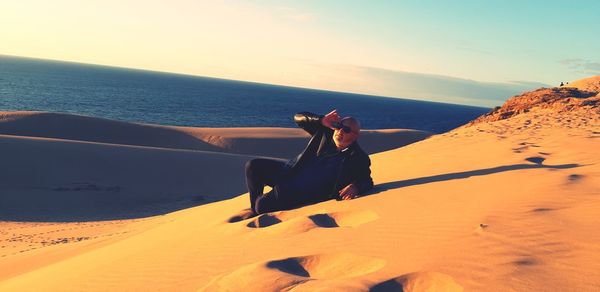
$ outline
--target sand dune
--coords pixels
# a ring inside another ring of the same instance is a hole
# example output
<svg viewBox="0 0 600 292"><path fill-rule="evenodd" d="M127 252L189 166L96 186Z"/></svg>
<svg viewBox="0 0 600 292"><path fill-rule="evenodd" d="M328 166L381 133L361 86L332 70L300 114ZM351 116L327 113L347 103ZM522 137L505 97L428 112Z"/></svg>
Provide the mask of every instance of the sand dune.
<svg viewBox="0 0 600 292"><path fill-rule="evenodd" d="M0 135L0 155L3 166L0 170L0 220L58 221L100 220L149 216L232 197L244 191L243 175L232 174L232 169L243 170L244 164L251 157L232 154L96 143L54 139Z"/></svg>
<svg viewBox="0 0 600 292"><path fill-rule="evenodd" d="M177 127L182 131L199 138L204 141L216 146L222 148L231 153L266 156L271 157L289 158L294 157L303 150L307 143L308 134L302 130L297 128L229 128L225 129L215 128L185 128ZM404 129L380 129L376 130L361 130L360 145L368 154L372 154L398 148L424 139L432 135L430 133L418 130Z"/></svg>
<svg viewBox="0 0 600 292"><path fill-rule="evenodd" d="M22 247L38 242L45 230L74 228L65 222L52 227L30 223L10 223L13 229L2 234L3 253L0 259L0 290L15 291L49 290L54 291L159 290L198 291L312 291L316 290L363 291L598 291L600 287L600 218L600 107L591 96L550 98L546 103L538 101L559 89L525 94L473 123L407 146L371 155L373 175L377 187L368 195L351 201L329 201L293 210L277 212L231 223L228 219L248 206L246 194L217 202L144 219L112 221L116 235L105 236L110 225L106 222L97 222L61 237L91 237L80 241L42 246L20 252ZM193 152L198 160L205 159L202 152ZM240 156L230 156L234 165Z"/></svg>
<svg viewBox="0 0 600 292"><path fill-rule="evenodd" d="M290 159L303 150L310 135L298 128L206 128L167 126L133 123L69 114L41 112L0 112L0 134L33 137L39 137L127 145L220 152L273 157ZM422 131L406 129L385 129L383 130L364 130L361 134L361 144L366 152L370 154L394 149L430 137L430 133Z"/></svg>
<svg viewBox="0 0 600 292"><path fill-rule="evenodd" d="M571 83L566 85L566 87L571 87L586 91L596 92L600 92L600 76L594 76L590 77L579 80L572 82Z"/></svg>
<svg viewBox="0 0 600 292"><path fill-rule="evenodd" d="M104 119L68 114L41 112L0 112L0 134L22 136L51 138L115 144L198 150L213 151L224 151L220 147L216 147L195 137L168 127L123 122Z"/></svg>

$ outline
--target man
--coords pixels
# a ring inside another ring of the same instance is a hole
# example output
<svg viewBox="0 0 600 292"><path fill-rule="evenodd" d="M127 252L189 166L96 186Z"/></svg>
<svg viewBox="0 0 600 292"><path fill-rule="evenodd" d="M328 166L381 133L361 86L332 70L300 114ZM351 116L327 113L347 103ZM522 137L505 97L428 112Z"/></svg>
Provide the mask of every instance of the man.
<svg viewBox="0 0 600 292"><path fill-rule="evenodd" d="M253 159L246 164L246 179L249 192L251 209L248 217L253 215L298 207L323 201L334 198L347 200L355 198L373 187L370 168L370 160L368 156L359 146L357 142L360 132L360 123L355 118L349 117L340 119L336 109L324 116L320 116L307 112L298 113L293 117L297 125L313 136L304 151L294 159L286 163L281 161L266 159ZM270 192L263 194L265 184L273 187Z"/></svg>

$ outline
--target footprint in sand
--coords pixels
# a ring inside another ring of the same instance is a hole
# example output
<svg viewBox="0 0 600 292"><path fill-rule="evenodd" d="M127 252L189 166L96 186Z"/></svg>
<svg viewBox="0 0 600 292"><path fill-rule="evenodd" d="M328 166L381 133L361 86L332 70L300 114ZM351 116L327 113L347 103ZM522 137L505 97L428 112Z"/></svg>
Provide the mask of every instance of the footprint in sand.
<svg viewBox="0 0 600 292"><path fill-rule="evenodd" d="M253 217L256 216L253 211L249 208L246 208L239 213L231 217L226 221L229 223L233 223L245 220Z"/></svg>
<svg viewBox="0 0 600 292"><path fill-rule="evenodd" d="M530 266L538 264L538 262L535 258L529 257L524 257L511 262L512 265L520 267L526 266Z"/></svg>
<svg viewBox="0 0 600 292"><path fill-rule="evenodd" d="M531 147L540 147L540 146L530 142L522 142L518 144L518 146L512 149L514 153L521 153L527 150Z"/></svg>
<svg viewBox="0 0 600 292"><path fill-rule="evenodd" d="M72 191L76 192L83 191L95 191L116 192L120 192L123 188L119 186L107 186L97 185L93 183L85 182L75 182L68 186L61 186L50 188L53 191L57 191L61 192L68 191Z"/></svg>
<svg viewBox="0 0 600 292"><path fill-rule="evenodd" d="M576 174L572 174L568 176L567 179L569 183L573 183L577 182L581 180L585 177L584 175Z"/></svg>
<svg viewBox="0 0 600 292"><path fill-rule="evenodd" d="M541 165L542 163L545 159L544 157L537 156L535 157L531 157L525 158L526 161L531 162L536 164Z"/></svg>
<svg viewBox="0 0 600 292"><path fill-rule="evenodd" d="M556 209L544 207L538 207L540 208L535 208L532 210L530 210L534 213L542 213L549 212L554 210Z"/></svg>
<svg viewBox="0 0 600 292"><path fill-rule="evenodd" d="M377 284L371 287L370 292L397 291L447 291L451 292L456 291L464 291L463 287L454 280L451 276L436 272L417 272L400 276Z"/></svg>
<svg viewBox="0 0 600 292"><path fill-rule="evenodd" d="M527 150L530 147L527 145L523 145L525 146L519 146L515 148L512 149L514 153L521 153Z"/></svg>
<svg viewBox="0 0 600 292"><path fill-rule="evenodd" d="M274 225L279 223L282 222L277 216L269 214L262 214L255 219L248 223L247 226L253 228L262 228Z"/></svg>
<svg viewBox="0 0 600 292"><path fill-rule="evenodd" d="M221 291L225 289L229 291L286 291L310 281L317 285L320 281L328 281L352 278L369 274L379 270L385 266L386 261L381 259L357 255L352 253L340 252L341 253L322 254L294 257L252 264L240 267L233 271L216 277L199 291Z"/></svg>
<svg viewBox="0 0 600 292"><path fill-rule="evenodd" d="M325 279L329 280L343 278L350 278L371 273L380 269L385 265L385 261L381 259L355 255L351 253L334 253L332 254L323 254L306 256L289 258L280 260L270 261L266 263L266 268L274 269L287 274L311 278L312 279Z"/></svg>
<svg viewBox="0 0 600 292"><path fill-rule="evenodd" d="M374 212L369 210L363 210L361 211L351 211L315 214L307 216L295 217L291 217L289 212L284 211L265 214L260 215L246 225L251 228L264 228L276 225L278 231L289 233L301 233L316 228L356 227L375 220L380 217Z"/></svg>

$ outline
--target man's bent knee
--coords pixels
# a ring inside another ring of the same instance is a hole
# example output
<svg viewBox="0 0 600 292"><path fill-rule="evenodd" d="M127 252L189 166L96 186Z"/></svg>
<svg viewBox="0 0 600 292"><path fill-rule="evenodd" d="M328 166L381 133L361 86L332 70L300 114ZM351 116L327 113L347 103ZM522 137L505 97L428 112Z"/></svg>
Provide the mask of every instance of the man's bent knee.
<svg viewBox="0 0 600 292"><path fill-rule="evenodd" d="M248 173L252 171L256 166L257 164L257 160L259 160L255 158L250 160L245 163L245 169L246 173Z"/></svg>

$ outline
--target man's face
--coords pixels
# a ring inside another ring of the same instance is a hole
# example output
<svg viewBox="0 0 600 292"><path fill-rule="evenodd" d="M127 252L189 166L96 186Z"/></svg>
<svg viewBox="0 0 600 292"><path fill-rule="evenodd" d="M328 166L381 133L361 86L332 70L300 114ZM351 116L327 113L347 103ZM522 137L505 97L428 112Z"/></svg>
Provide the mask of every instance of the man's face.
<svg viewBox="0 0 600 292"><path fill-rule="evenodd" d="M349 146L351 144L358 138L360 130L360 126L356 120L352 118L343 118L339 123L342 128L335 129L333 137L334 142L339 149L342 149Z"/></svg>

